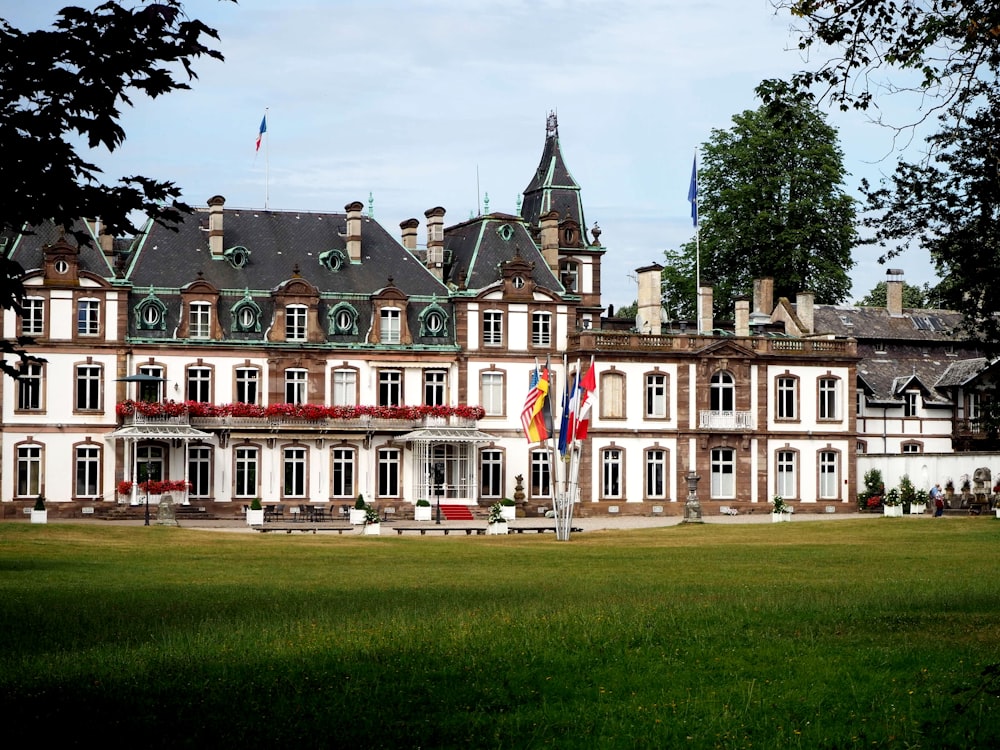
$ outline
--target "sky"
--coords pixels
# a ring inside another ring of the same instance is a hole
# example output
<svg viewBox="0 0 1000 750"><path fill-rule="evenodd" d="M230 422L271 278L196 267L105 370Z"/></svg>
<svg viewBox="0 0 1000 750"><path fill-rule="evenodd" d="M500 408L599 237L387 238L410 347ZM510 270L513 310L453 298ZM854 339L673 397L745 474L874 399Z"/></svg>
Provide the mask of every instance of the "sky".
<svg viewBox="0 0 1000 750"><path fill-rule="evenodd" d="M122 118L128 139L117 152L89 154L110 181L132 173L177 182L187 203L200 206L219 193L230 207L337 212L359 199L388 231L398 237L400 221L418 217L424 243L424 211L442 205L447 227L488 210L513 213L540 160L548 112L557 112L562 155L581 189L588 228L599 223L606 252L602 273L604 305L625 306L637 298L635 269L664 260L663 250L678 247L694 236L687 197L694 152L715 130L731 127L733 115L760 105L752 90L765 78L783 78L805 67L788 14L776 14L769 0L524 0L488 3L471 0L242 0L237 4L212 0L188 0L186 11L219 31L224 62L200 59L192 89L152 100L137 98ZM863 113L843 113L821 106L838 131L848 173L845 189L856 197L859 178L891 173L898 158L891 131L874 124ZM903 269L908 284L936 283L928 254L911 249L885 266L877 263L877 250L861 246L854 255L852 300L864 296L892 267ZM65 2L0 0L0 16L22 30L48 27ZM910 122L905 102L881 101L887 120ZM265 111L268 131L259 153L254 145Z"/></svg>

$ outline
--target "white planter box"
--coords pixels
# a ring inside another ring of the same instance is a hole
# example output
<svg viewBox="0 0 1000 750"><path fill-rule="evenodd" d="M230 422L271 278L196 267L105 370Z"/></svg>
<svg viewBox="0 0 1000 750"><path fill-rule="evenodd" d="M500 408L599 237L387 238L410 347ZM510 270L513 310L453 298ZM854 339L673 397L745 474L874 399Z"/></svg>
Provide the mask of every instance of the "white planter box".
<svg viewBox="0 0 1000 750"><path fill-rule="evenodd" d="M505 520L510 521L515 520L516 512L516 506L501 506L500 511L502 516Z"/></svg>
<svg viewBox="0 0 1000 750"><path fill-rule="evenodd" d="M363 528L363 535L380 535L380 523L376 523L372 524L365 524Z"/></svg>
<svg viewBox="0 0 1000 750"><path fill-rule="evenodd" d="M926 509L926 504L921 503L917 504L915 503L910 505L910 511L909 511L911 515L920 515L925 513Z"/></svg>
<svg viewBox="0 0 1000 750"><path fill-rule="evenodd" d="M255 510L249 508L246 512L246 521L248 525L264 525L264 509Z"/></svg>
<svg viewBox="0 0 1000 750"><path fill-rule="evenodd" d="M782 513L773 513L772 511L771 515L772 523L789 522L792 520L792 513L788 512Z"/></svg>
<svg viewBox="0 0 1000 750"><path fill-rule="evenodd" d="M498 522L487 525L487 534L492 535L508 535L509 531L508 522Z"/></svg>
<svg viewBox="0 0 1000 750"><path fill-rule="evenodd" d="M351 508L349 516L350 523L354 525L360 525L365 523L366 511L362 509Z"/></svg>
<svg viewBox="0 0 1000 750"><path fill-rule="evenodd" d="M885 505L887 506L883 506L883 512L885 517L902 517L902 505L891 506Z"/></svg>
<svg viewBox="0 0 1000 750"><path fill-rule="evenodd" d="M30 522L33 524L47 524L47 510L36 510L32 509L30 516Z"/></svg>
<svg viewBox="0 0 1000 750"><path fill-rule="evenodd" d="M414 521L432 521L432 506L415 506L414 511Z"/></svg>

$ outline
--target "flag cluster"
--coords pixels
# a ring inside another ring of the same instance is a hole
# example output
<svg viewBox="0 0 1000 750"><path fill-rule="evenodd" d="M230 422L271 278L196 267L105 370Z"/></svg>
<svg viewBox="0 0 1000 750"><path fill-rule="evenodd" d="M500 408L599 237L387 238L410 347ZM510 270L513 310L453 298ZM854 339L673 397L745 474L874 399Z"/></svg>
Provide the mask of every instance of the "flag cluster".
<svg viewBox="0 0 1000 750"><path fill-rule="evenodd" d="M596 390L596 371L593 359L586 373L581 379L580 372L567 384L563 399L558 445L560 452L564 456L574 440L584 440L587 436L592 406ZM529 390L521 415L521 421L525 436L529 443L542 442L554 434L551 416L549 369L536 367L532 373Z"/></svg>

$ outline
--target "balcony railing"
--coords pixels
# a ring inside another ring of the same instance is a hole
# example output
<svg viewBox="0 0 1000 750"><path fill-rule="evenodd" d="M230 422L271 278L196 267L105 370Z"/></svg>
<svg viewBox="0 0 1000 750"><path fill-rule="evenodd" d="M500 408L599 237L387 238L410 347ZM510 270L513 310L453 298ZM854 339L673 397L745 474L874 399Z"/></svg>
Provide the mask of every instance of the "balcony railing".
<svg viewBox="0 0 1000 750"><path fill-rule="evenodd" d="M723 411L701 410L699 414L699 428L704 429L733 430L754 430L754 425L753 413L748 411Z"/></svg>

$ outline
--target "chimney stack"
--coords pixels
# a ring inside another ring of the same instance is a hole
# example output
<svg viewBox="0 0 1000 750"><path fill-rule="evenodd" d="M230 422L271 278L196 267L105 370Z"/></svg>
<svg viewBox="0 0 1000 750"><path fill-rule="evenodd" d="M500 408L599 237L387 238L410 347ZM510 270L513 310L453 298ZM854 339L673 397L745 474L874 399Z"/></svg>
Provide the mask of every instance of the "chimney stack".
<svg viewBox="0 0 1000 750"><path fill-rule="evenodd" d="M348 256L350 262L361 262L362 254L362 231L361 227L362 221L363 203L359 201L355 201L345 206L346 216L346 243Z"/></svg>
<svg viewBox="0 0 1000 750"><path fill-rule="evenodd" d="M888 269L886 273L886 308L890 316L897 317L902 316L903 274L903 269Z"/></svg>
<svg viewBox="0 0 1000 750"><path fill-rule="evenodd" d="M651 265L637 269L638 283L638 303L637 312L643 323L642 329L637 332L641 334L660 335L662 331L661 314L661 276L663 267L655 263Z"/></svg>
<svg viewBox="0 0 1000 750"><path fill-rule="evenodd" d="M558 275L559 257L559 248L558 225L559 215L557 211L551 211L540 218L541 240L541 249L544 259L551 270Z"/></svg>
<svg viewBox="0 0 1000 750"><path fill-rule="evenodd" d="M767 277L754 280L753 285L753 312L763 314L770 317L774 309L773 296L773 291L774 285L773 278Z"/></svg>
<svg viewBox="0 0 1000 750"><path fill-rule="evenodd" d="M713 287L704 285L698 288L697 307L697 320L699 333L710 334L714 326L713 303Z"/></svg>
<svg viewBox="0 0 1000 750"><path fill-rule="evenodd" d="M803 328L802 334L810 334L814 333L814 293L805 291L797 293L796 300L796 314Z"/></svg>
<svg viewBox="0 0 1000 750"><path fill-rule="evenodd" d="M748 298L743 297L735 299L735 335L739 337L745 337L749 336L749 325L750 303Z"/></svg>
<svg viewBox="0 0 1000 750"><path fill-rule="evenodd" d="M209 215L209 246L210 252L213 257L222 257L224 247L223 240L223 214L225 199L222 195L216 195L208 199Z"/></svg>
<svg viewBox="0 0 1000 750"><path fill-rule="evenodd" d="M439 279L443 279L444 253L444 217L446 212L443 207L436 207L425 211L427 230L426 265Z"/></svg>
<svg viewBox="0 0 1000 750"><path fill-rule="evenodd" d="M419 225L419 221L415 218L410 218L400 223L400 227L402 231L402 243L404 247L411 252L416 250L417 242L417 232Z"/></svg>

